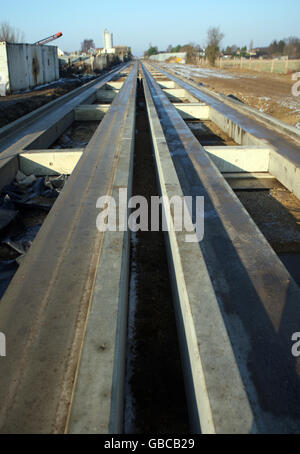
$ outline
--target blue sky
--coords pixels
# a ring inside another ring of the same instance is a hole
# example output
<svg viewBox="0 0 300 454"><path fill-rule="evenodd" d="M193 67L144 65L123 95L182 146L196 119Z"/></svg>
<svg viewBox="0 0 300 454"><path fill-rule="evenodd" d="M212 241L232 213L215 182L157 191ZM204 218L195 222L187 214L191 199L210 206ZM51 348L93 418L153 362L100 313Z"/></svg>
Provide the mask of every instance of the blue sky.
<svg viewBox="0 0 300 454"><path fill-rule="evenodd" d="M204 46L207 29L211 26L219 26L225 35L222 45L226 46L230 44L248 45L253 38L255 47L269 44L271 40L296 35L300 36L300 0L294 0L231 0L126 0L12 0L7 2L1 1L0 22L6 21L25 32L26 42L33 42L60 31L64 32L64 37L55 42L57 46L66 51L79 50L81 41L86 38L94 39L97 47L103 47L102 34L105 27L114 32L114 44L131 46L135 55L140 55L148 46L150 42L161 50L165 50L169 44L184 44L192 41Z"/></svg>

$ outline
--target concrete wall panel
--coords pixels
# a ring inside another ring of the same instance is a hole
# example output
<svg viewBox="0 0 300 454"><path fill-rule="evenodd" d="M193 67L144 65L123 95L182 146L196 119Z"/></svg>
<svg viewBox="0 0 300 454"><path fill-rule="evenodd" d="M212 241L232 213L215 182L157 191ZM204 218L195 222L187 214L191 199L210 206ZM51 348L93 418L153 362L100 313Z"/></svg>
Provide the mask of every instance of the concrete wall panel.
<svg viewBox="0 0 300 454"><path fill-rule="evenodd" d="M59 71L57 50L57 46L42 46L27 44L14 44L2 42L0 46L0 95L3 96L8 93L26 89L52 82L59 79Z"/></svg>

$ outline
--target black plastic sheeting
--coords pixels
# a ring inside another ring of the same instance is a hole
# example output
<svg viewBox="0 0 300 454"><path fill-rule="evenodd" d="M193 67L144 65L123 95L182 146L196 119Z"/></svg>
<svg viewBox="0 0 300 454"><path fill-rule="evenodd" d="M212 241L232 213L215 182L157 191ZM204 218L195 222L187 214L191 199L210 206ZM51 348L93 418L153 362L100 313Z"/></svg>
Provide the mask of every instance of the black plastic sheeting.
<svg viewBox="0 0 300 454"><path fill-rule="evenodd" d="M26 226L24 219L39 213L48 213L52 207L54 201L62 190L67 179L67 176L63 175L56 177L43 177L37 178L34 176L27 177L19 171L14 182L4 187L0 195L0 245L7 248L14 259L7 259L0 256L0 299L1 299L23 258L30 247L41 227L42 223Z"/></svg>
<svg viewBox="0 0 300 454"><path fill-rule="evenodd" d="M18 268L18 263L15 260L11 261L0 261L0 297L1 299L6 290L9 285L9 284L12 279Z"/></svg>

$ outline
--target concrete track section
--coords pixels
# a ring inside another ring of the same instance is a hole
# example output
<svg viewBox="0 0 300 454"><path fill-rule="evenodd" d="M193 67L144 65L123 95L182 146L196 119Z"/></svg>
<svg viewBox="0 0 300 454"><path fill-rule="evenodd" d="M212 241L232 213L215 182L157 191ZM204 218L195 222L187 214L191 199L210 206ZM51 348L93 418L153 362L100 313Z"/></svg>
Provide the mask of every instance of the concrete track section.
<svg viewBox="0 0 300 454"><path fill-rule="evenodd" d="M279 136L236 111L211 99L172 75L147 65L143 67L145 92L161 195L165 196L164 211L171 225L166 236L178 327L192 429L199 433L300 433L300 381L298 360L292 353L292 335L300 330L300 289L228 183L238 176L250 178L255 173L257 182L263 176L267 179L276 177L282 184L299 197L296 174L299 150L293 141ZM186 232L176 231L169 201L175 196L204 196L204 237L197 243L186 243ZM196 134L184 120L187 116L202 122ZM288 161L295 171L283 164ZM199 101L197 110L195 101L191 96ZM200 142L211 145L204 148ZM253 156L253 152L257 159L250 163Z"/></svg>
<svg viewBox="0 0 300 454"><path fill-rule="evenodd" d="M30 124L11 140L3 152L1 170L3 177L12 178L18 169L24 172L40 175L60 173L62 168L69 178L2 299L0 306L0 331L5 333L7 342L7 355L1 364L0 381L0 433L49 433L119 431L122 417L122 386L124 370L124 325L121 320L126 320L126 300L124 293L127 286L128 234L105 234L97 230L96 221L99 211L95 206L99 197L110 195L123 186L127 188L130 197L132 157L134 136L137 64L128 70L119 69L80 93L77 98L70 100L42 118ZM84 112L80 109L80 121L98 120L96 129L91 128L85 146L70 145L68 128L72 128L71 138L76 134L76 109L79 104L85 104ZM102 109L101 102L103 91L110 92ZM89 361L93 361L95 375L90 377ZM98 109L92 104L100 100Z"/></svg>

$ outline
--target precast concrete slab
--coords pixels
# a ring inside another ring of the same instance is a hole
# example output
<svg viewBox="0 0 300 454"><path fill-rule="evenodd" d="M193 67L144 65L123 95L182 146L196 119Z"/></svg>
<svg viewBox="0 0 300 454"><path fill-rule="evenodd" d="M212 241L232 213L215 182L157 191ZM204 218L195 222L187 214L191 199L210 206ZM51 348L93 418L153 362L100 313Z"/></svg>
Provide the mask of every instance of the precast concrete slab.
<svg viewBox="0 0 300 454"><path fill-rule="evenodd" d="M41 150L35 150L32 152L19 154L19 170L26 175L44 176L57 175L71 175L82 156L85 149L64 149L59 151Z"/></svg>
<svg viewBox="0 0 300 454"><path fill-rule="evenodd" d="M209 106L208 106L203 103L180 103L178 104L174 103L174 106L181 115L184 120L200 120L204 121L210 119L210 110Z"/></svg>
<svg viewBox="0 0 300 454"><path fill-rule="evenodd" d="M265 147L229 146L221 147L223 146L205 146L204 148L221 173L240 172L268 172L269 168L270 152L270 148Z"/></svg>

